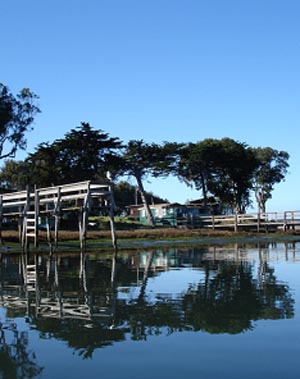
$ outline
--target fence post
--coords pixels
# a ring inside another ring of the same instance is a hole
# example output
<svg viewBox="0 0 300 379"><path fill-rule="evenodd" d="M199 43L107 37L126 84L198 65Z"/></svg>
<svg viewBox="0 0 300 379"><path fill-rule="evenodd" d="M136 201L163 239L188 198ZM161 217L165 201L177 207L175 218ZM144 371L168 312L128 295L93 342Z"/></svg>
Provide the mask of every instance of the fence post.
<svg viewBox="0 0 300 379"><path fill-rule="evenodd" d="M0 244L2 245L2 220L3 216L2 218L3 214L3 198L1 194L0 199Z"/></svg>
<svg viewBox="0 0 300 379"><path fill-rule="evenodd" d="M284 215L284 219L283 230L286 231L287 229L287 213L285 210Z"/></svg>
<svg viewBox="0 0 300 379"><path fill-rule="evenodd" d="M108 189L109 189L109 217L111 232L112 243L115 250L117 247L117 238L115 225L114 218L115 206L115 202L113 192L113 187L111 184Z"/></svg>
<svg viewBox="0 0 300 379"><path fill-rule="evenodd" d="M34 212L35 210L34 219L34 223L35 227L34 234L35 232L34 241L34 246L37 247L39 242L39 223L40 205L39 194L39 190L35 188L34 194L35 192L34 203Z"/></svg>
<svg viewBox="0 0 300 379"><path fill-rule="evenodd" d="M234 231L237 232L238 228L238 216L237 212L235 212L234 219Z"/></svg>

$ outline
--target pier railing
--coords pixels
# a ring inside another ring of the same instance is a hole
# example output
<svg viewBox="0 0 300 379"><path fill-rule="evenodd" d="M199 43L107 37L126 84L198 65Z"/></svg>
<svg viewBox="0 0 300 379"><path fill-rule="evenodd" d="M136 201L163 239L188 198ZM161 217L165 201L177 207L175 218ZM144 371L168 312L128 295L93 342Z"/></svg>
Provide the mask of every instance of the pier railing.
<svg viewBox="0 0 300 379"><path fill-rule="evenodd" d="M39 219L42 216L46 218L48 239L51 240L50 229L50 217L55 220L55 242L57 245L58 237L59 218L64 212L71 211L77 211L79 218L79 236L81 245L85 242L87 230L88 218L89 213L93 205L93 199L96 199L99 208L107 210L110 220L112 235L113 245L116 246L116 237L113 216L115 206L113 194L112 183L97 183L88 181L74 183L42 188L29 189L22 191L0 194L0 234L3 222L13 218L18 220L19 226L19 236L23 246L28 245L29 239L33 240L35 247L38 243Z"/></svg>
<svg viewBox="0 0 300 379"><path fill-rule="evenodd" d="M227 229L236 231L241 230L247 230L266 231L274 229L283 229L281 230L295 229L300 226L300 211L285 211L281 212L252 213L243 214L215 215L200 216L201 227L213 229Z"/></svg>

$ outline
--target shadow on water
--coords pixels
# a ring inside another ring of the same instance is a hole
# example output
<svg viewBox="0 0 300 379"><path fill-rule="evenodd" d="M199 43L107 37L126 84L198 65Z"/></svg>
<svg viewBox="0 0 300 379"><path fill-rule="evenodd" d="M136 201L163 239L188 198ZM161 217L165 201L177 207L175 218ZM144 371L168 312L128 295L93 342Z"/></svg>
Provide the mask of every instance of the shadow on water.
<svg viewBox="0 0 300 379"><path fill-rule="evenodd" d="M270 263L270 251L276 255L276 247L268 245L249 248L244 246L209 248L181 248L116 254L104 256L93 253L34 255L23 254L17 255L1 255L0 276L0 306L4 308L6 320L13 320L19 317L25 318L31 329L38 330L41 340L54 339L66 341L67 345L85 359L92 357L95 350L129 338L133 340L146 340L150 336L185 331L199 331L216 334L224 333L235 334L253 330L256 320L290 318L294 316L294 303L289 286L277 280L274 269ZM35 354L27 349L28 336L19 332L15 323L8 324L5 320L0 326L0 357L6 362L5 369L15 372L23 368L22 378L32 378L43 370L34 363ZM150 280L154 282L158 278L170 272L175 276L183 270L199 273L198 281L185 284L178 290L179 277L176 288L168 294L148 289ZM287 259L294 259L296 255L294 246L285 246L284 253ZM13 337L8 342L7 333L11 333ZM255 259L249 259L249 254L255 255ZM21 376L13 373L10 378Z"/></svg>

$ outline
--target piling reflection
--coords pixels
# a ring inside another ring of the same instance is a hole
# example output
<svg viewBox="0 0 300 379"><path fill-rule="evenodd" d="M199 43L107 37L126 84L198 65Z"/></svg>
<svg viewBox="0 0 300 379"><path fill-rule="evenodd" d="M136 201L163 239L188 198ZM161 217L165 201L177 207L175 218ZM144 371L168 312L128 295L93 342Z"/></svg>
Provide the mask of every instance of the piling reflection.
<svg viewBox="0 0 300 379"><path fill-rule="evenodd" d="M146 340L150 336L163 333L168 334L180 331L201 331L211 333L230 333L235 334L253 329L255 320L290 318L294 316L294 300L287 285L278 281L268 255L268 248L264 246L253 250L249 259L249 250L238 247L231 249L211 248L175 249L164 251L146 251L138 254L100 255L86 253L63 255L1 255L0 306L4 307L8 318L24 317L34 329L38 330L42 339L62 339L83 358L91 358L95 350L129 338L136 340ZM177 288L167 293L160 293L154 289L148 288L150 279L152 284L169 272L173 273ZM198 282L180 283L180 278L175 275L183 270L200 273ZM293 250L285 249L284 253L289 259L289 250L294 258ZM1 338L1 353L5 349Z"/></svg>

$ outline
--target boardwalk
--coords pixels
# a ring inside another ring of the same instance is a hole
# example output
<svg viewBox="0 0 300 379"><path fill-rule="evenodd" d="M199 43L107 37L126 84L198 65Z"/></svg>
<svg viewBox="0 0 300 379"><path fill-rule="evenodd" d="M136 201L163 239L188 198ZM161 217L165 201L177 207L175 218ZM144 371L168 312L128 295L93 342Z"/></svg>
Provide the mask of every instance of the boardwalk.
<svg viewBox="0 0 300 379"><path fill-rule="evenodd" d="M33 314L38 318L65 319L73 319L91 321L99 320L110 322L114 315L114 309L116 292L111 290L114 286L116 254L112 254L111 265L111 282L104 295L92 296L87 295L89 290L88 281L87 255L81 251L80 258L80 269L78 273L78 285L71 291L66 290L63 272L61 269L62 261L57 255L49 254L45 259L47 263L43 266L44 261L40 260L37 255L32 254L31 259L31 264L28 263L28 254L23 253L14 258L19 267L18 274L12 277L7 276L6 280L2 280L0 284L0 307L5 307L11 309L22 311L28 315ZM1 262L2 263L9 259L6 255ZM51 286L44 285L51 282Z"/></svg>
<svg viewBox="0 0 300 379"><path fill-rule="evenodd" d="M281 230L285 231L291 229L296 229L300 227L300 211L286 211L282 212L251 213L244 214L218 215L201 216L200 220L202 228L232 230L236 231L243 230L251 230L259 232L265 231L265 232L277 230Z"/></svg>
<svg viewBox="0 0 300 379"><path fill-rule="evenodd" d="M58 244L59 220L63 215L75 211L78 215L79 239L82 247L86 240L89 211L95 206L100 211L105 211L109 214L112 236L112 243L116 247L116 238L113 213L115 207L112 187L112 183L96 183L88 181L74 183L44 188L37 188L33 191L29 190L2 194L0 196L0 234L2 229L3 223L12 220L17 220L19 229L19 238L23 247L27 247L31 241L37 247L39 240L39 230L41 216L46 220L47 238L50 243L52 238L50 223L54 220L54 243Z"/></svg>

